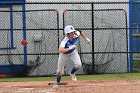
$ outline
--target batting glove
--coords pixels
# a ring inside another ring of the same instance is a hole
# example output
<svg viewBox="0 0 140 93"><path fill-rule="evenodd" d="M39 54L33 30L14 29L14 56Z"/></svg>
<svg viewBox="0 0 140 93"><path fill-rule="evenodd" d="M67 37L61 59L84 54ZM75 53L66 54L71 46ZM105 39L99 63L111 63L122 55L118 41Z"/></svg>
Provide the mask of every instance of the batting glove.
<svg viewBox="0 0 140 93"><path fill-rule="evenodd" d="M89 38L86 38L86 42L89 44L91 44L91 42Z"/></svg>
<svg viewBox="0 0 140 93"><path fill-rule="evenodd" d="M78 36L80 36L80 32L78 31L77 31L74 33Z"/></svg>
<svg viewBox="0 0 140 93"><path fill-rule="evenodd" d="M73 46L69 46L69 50L75 49L76 47L76 45L71 45Z"/></svg>

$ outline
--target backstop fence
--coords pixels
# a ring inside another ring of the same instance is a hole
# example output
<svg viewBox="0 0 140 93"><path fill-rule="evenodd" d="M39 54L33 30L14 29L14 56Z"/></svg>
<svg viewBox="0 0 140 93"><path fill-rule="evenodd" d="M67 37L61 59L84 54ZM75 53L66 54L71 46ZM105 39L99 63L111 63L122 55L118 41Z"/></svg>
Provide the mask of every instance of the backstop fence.
<svg viewBox="0 0 140 93"><path fill-rule="evenodd" d="M88 45L81 37L79 40L78 47L78 51L81 58L82 64L82 68L76 74L85 74L108 73L124 73L136 71L139 71L139 51L138 44L140 40L139 33L139 19L134 18L130 15L138 15L139 11L136 12L135 5L139 5L140 3L132 2L134 3L122 2L66 2L54 2L50 3L44 2L39 2L31 3L0 3L1 7L0 8L0 56L1 59L0 64L0 73L4 74L8 74L14 76L49 76L55 73L57 68L58 50L59 44L63 37L63 30L65 26L70 24L74 26L78 30L82 31L92 40L92 44ZM71 69L73 64L70 60L65 67L65 75L67 75ZM21 40L26 39L28 43L27 46L21 46Z"/></svg>

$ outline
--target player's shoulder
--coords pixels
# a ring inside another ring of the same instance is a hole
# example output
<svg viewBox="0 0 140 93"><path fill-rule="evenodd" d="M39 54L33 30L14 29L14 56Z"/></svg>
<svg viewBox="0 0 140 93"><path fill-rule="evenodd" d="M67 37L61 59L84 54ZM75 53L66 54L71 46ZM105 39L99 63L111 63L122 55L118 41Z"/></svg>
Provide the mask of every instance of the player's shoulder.
<svg viewBox="0 0 140 93"><path fill-rule="evenodd" d="M65 36L62 40L61 42L67 42L69 40L68 37Z"/></svg>
<svg viewBox="0 0 140 93"><path fill-rule="evenodd" d="M63 39L61 41L60 46L63 46L63 48L68 41L68 38L67 37L63 37Z"/></svg>

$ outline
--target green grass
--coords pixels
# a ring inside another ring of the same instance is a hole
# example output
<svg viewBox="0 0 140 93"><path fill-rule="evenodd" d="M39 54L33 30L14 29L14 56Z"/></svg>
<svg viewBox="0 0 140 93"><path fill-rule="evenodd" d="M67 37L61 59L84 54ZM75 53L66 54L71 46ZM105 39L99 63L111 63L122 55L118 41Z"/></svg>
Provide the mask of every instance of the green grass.
<svg viewBox="0 0 140 93"><path fill-rule="evenodd" d="M78 75L78 80L140 80L140 73L125 73L123 74L105 74L91 75ZM19 82L34 81L55 81L55 77L29 77L23 78L25 77L21 78L22 77L18 78L2 78L1 77L0 82ZM64 76L63 75L62 80L71 80L70 76Z"/></svg>

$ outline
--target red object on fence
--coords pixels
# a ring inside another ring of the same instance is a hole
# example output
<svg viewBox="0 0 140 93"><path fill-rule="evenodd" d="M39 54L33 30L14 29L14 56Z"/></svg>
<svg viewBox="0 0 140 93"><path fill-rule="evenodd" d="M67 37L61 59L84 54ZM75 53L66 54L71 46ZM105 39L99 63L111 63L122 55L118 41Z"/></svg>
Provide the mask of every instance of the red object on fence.
<svg viewBox="0 0 140 93"><path fill-rule="evenodd" d="M21 43L21 45L25 46L29 43L25 40L22 40Z"/></svg>

